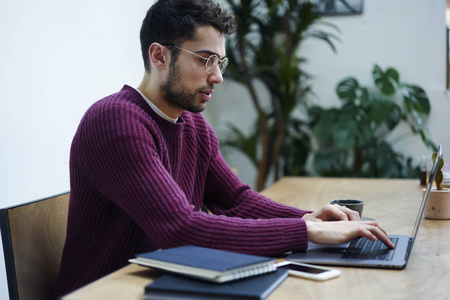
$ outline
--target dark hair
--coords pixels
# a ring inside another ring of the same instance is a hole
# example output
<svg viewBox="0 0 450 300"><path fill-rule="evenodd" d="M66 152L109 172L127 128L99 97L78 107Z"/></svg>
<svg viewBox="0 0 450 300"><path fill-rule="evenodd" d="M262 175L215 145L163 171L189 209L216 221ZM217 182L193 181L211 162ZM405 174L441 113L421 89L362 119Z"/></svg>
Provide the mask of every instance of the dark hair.
<svg viewBox="0 0 450 300"><path fill-rule="evenodd" d="M200 26L211 26L218 30L221 34L233 34L236 30L236 21L234 15L222 9L219 4L212 0L158 0L149 9L143 21L140 33L141 49L146 71L150 73L150 66L148 50L152 43L157 42L162 44L167 43L178 45L190 39L194 38L195 29ZM171 48L173 59L175 62L179 50L176 48Z"/></svg>

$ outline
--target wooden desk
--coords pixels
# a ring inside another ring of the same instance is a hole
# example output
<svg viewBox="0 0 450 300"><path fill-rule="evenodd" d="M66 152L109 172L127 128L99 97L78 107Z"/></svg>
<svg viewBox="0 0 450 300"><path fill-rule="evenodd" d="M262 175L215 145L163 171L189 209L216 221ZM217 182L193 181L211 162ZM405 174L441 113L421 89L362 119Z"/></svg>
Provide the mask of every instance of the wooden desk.
<svg viewBox="0 0 450 300"><path fill-rule="evenodd" d="M318 282L292 277L285 280L267 299L271 300L318 299L447 299L450 295L450 220L440 221L424 219L420 229L406 269L402 270L391 270L356 268L341 268L342 274L339 278L323 282ZM365 201L363 216L374 218L391 234L411 234L422 195L418 180L366 179L288 178L281 180L261 193L284 204L311 210L319 209L333 199L360 199ZM99 280L64 297L63 299L142 299L144 287L156 278L149 269L135 265L129 265Z"/></svg>

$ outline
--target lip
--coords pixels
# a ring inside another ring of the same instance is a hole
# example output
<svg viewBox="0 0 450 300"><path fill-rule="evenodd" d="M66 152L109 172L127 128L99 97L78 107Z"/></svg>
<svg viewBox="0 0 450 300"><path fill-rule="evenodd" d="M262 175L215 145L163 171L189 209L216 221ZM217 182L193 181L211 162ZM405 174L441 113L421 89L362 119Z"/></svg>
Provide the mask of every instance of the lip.
<svg viewBox="0 0 450 300"><path fill-rule="evenodd" d="M212 93L215 91L213 90L202 90L199 92L201 96L204 101L210 101L212 96Z"/></svg>

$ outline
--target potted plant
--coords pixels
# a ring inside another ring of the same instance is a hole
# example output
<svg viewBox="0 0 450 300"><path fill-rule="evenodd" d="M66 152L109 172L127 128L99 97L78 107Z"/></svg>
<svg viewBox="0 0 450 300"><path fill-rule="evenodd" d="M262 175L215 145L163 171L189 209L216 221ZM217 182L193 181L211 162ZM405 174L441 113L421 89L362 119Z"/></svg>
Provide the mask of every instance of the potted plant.
<svg viewBox="0 0 450 300"><path fill-rule="evenodd" d="M441 158L436 175L435 180L436 186L432 188L425 211L425 217L431 219L450 219L450 188L444 188L442 184L444 179L442 169L444 165L444 160ZM433 164L437 155L436 153L432 154Z"/></svg>
<svg viewBox="0 0 450 300"><path fill-rule="evenodd" d="M273 174L275 180L284 175L305 175L305 165L310 147L309 142L309 125L307 121L293 117L294 110L305 107L305 96L310 92L309 77L300 66L307 60L299 54L299 47L305 39L312 38L323 41L335 51L334 42L339 39L327 30L322 29L327 28L337 32L336 27L321 20L315 4L305 0L286 1L270 0L225 0L228 7L236 16L239 22L238 32L227 40L227 55L230 61L227 71L224 75L247 88L257 115L253 132L245 133L235 126L230 125L228 136L221 140L222 145L234 148L244 153L257 169L256 190L263 189L269 174ZM269 104L257 91L255 81L262 82L269 96Z"/></svg>
<svg viewBox="0 0 450 300"><path fill-rule="evenodd" d="M374 86L361 85L357 79L353 77L346 78L338 83L336 92L342 106L329 108L314 106L309 109L311 128L315 148L313 152L312 168L317 175L334 177L413 178L419 176L419 171L412 163L413 159L393 149L393 145L403 138L415 135L419 136L424 144L436 151L437 148L430 138L424 123L423 117L429 114L431 108L428 97L423 89L417 85L401 82L399 72L393 68L382 69L378 65L374 65L372 73ZM393 132L402 123L410 128L410 132L402 136L393 137Z"/></svg>

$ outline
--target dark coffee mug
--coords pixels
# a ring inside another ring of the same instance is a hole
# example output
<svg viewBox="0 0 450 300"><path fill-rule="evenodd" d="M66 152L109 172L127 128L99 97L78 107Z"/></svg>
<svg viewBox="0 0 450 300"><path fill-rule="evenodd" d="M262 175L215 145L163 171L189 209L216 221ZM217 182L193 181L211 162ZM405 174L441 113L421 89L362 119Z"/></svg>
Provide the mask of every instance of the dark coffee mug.
<svg viewBox="0 0 450 300"><path fill-rule="evenodd" d="M364 203L364 202L360 200L344 199L335 199L330 202L332 204L336 204L347 207L348 208L354 210L358 212L361 219Z"/></svg>

